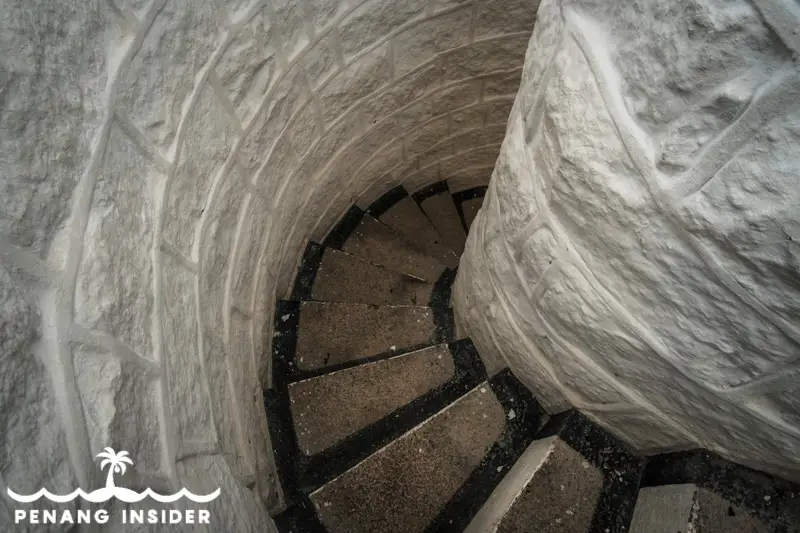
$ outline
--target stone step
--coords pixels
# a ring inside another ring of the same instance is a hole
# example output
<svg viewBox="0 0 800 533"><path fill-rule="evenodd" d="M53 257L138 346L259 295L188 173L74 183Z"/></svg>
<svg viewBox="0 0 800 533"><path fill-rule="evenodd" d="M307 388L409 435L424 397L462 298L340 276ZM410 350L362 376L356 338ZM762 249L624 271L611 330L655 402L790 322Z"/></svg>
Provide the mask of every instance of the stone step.
<svg viewBox="0 0 800 533"><path fill-rule="evenodd" d="M445 266L416 247L393 230L380 222L369 214L365 214L357 226L344 241L341 250L364 259L372 263L433 283L437 281L446 270Z"/></svg>
<svg viewBox="0 0 800 533"><path fill-rule="evenodd" d="M463 252L466 239L466 233L456 206L445 182L440 182L415 193L413 198L420 206L438 232L453 251L460 256Z"/></svg>
<svg viewBox="0 0 800 533"><path fill-rule="evenodd" d="M291 384L289 388L294 425L299 446L307 455L316 454L330 447L350 435L376 422L417 398L441 386L455 376L455 362L447 344L442 344L391 358L369 363Z"/></svg>
<svg viewBox="0 0 800 533"><path fill-rule="evenodd" d="M311 242L304 258L303 270L308 268L308 288L300 293L296 292L294 299L347 303L359 303L379 305L429 305L434 292L434 284L373 264L359 257ZM306 266L306 261L313 263Z"/></svg>
<svg viewBox="0 0 800 533"><path fill-rule="evenodd" d="M461 215L463 224L467 232L468 232L478 212L482 206L487 190L487 186L480 186L457 192L452 194L454 202Z"/></svg>
<svg viewBox="0 0 800 533"><path fill-rule="evenodd" d="M577 412L570 411L552 417L499 484L466 529L464 533L525 533L530 531L553 533L585 533L605 530L622 531L614 525L630 520L643 462L632 456L607 433Z"/></svg>
<svg viewBox="0 0 800 533"><path fill-rule="evenodd" d="M423 533L484 458L487 453L501 438L504 431L506 414L488 383L484 382L449 406L319 489L311 493L310 497L321 521L330 533Z"/></svg>
<svg viewBox="0 0 800 533"><path fill-rule="evenodd" d="M704 533L765 533L771 529L739 507L730 503L725 499L715 493L692 484L676 484L642 488L639 492L629 533L670 533L681 532Z"/></svg>
<svg viewBox="0 0 800 533"><path fill-rule="evenodd" d="M335 367L384 354L401 353L431 345L453 340L452 315L450 309L410 306L381 306L362 304L306 301L300 304L295 360L296 367L301 371L312 371L325 368L336 369Z"/></svg>
<svg viewBox="0 0 800 533"><path fill-rule="evenodd" d="M389 206L381 205L380 199L373 204L375 208L367 209L377 219L403 236L427 254L449 268L458 268L458 256L447 244L417 203L402 189L405 194ZM391 191L386 195L398 193Z"/></svg>
<svg viewBox="0 0 800 533"><path fill-rule="evenodd" d="M519 533L532 532L565 533L588 533L591 524L597 501L603 489L603 475L601 471L587 462L581 455L556 436L552 436L533 442L495 490L489 499L467 528L464 533Z"/></svg>

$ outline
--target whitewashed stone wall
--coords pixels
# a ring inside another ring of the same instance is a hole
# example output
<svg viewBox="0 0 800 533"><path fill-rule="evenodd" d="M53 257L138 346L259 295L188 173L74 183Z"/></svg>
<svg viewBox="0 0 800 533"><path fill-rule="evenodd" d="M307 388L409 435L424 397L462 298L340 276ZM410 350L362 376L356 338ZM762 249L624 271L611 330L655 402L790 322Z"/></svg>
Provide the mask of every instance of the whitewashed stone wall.
<svg viewBox="0 0 800 533"><path fill-rule="evenodd" d="M455 288L457 315L483 353L498 352L553 412L575 405L645 454L702 445L736 461L786 477L800 479L800 70L800 7L793 0L701 0L612 2L591 0L543 0L528 51L520 89L485 202L470 234Z"/></svg>
<svg viewBox="0 0 800 533"><path fill-rule="evenodd" d="M9 0L0 19L0 162L0 482L18 491L90 489L103 483L94 455L106 446L128 450L137 464L123 479L132 487L199 490L222 485L212 530L268 531L271 525L264 510L280 507L261 396L262 386L268 386L272 313L275 299L286 295L306 240L322 237L352 202L365 202L401 182L413 190L439 179L479 180L487 178L497 156L536 15L536 2L523 0ZM0 524L11 520L8 500L0 497Z"/></svg>

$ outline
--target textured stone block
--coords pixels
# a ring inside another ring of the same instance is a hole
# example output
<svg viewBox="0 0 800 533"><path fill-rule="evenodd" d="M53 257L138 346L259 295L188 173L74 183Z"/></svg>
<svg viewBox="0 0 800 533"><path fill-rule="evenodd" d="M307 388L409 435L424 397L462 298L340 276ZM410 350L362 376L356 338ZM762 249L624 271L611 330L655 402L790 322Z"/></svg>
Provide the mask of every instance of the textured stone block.
<svg viewBox="0 0 800 533"><path fill-rule="evenodd" d="M406 130L435 118L460 108L477 102L478 94L478 85L474 82L468 81L424 96L397 114L401 129Z"/></svg>
<svg viewBox="0 0 800 533"><path fill-rule="evenodd" d="M292 119L287 128L292 141L292 147L298 160L303 158L312 145L319 137L321 132L317 118L317 114L316 109L312 102L308 102L305 106L298 111ZM277 169L270 169L273 171Z"/></svg>
<svg viewBox="0 0 800 533"><path fill-rule="evenodd" d="M182 445L190 441L211 443L216 441L207 382L200 363L199 336L195 298L196 284L194 275L184 270L168 256L164 255L162 269L162 316L164 336L164 356L169 386L170 412Z"/></svg>
<svg viewBox="0 0 800 533"><path fill-rule="evenodd" d="M44 487L56 493L66 494L74 490L76 485L70 461L62 422L59 418L51 388L51 379L40 357L51 357L56 354L39 353L35 345L40 341L42 317L36 303L41 296L32 280L19 271L0 266L0 400L4 408L0 412L0 425L3 429L0 439L0 455L4 485L21 494L32 494ZM13 524L13 510L20 507L5 496L0 504L0 522L7 524ZM49 531L67 531L68 527L56 527ZM74 504L54 508L68 508L74 511ZM39 503L43 507L48 508L47 504Z"/></svg>
<svg viewBox="0 0 800 533"><path fill-rule="evenodd" d="M425 151L434 145L439 141L447 137L449 129L450 116L445 116L428 122L408 132L404 135L407 153L411 156Z"/></svg>
<svg viewBox="0 0 800 533"><path fill-rule="evenodd" d="M156 192L160 189L163 178L118 127L112 127L92 200L83 247L83 257L78 273L75 300L76 320L87 327L100 330L122 341L145 357L152 357L150 331L153 307L153 268L150 256L156 222Z"/></svg>
<svg viewBox="0 0 800 533"><path fill-rule="evenodd" d="M230 173L223 179L217 199L212 208L202 241L201 254L202 269L199 281L201 304L201 316L204 326L221 338L223 334L224 293L231 249L235 240L235 236L245 195L243 177L235 166Z"/></svg>
<svg viewBox="0 0 800 533"><path fill-rule="evenodd" d="M208 193L218 173L225 162L237 137L236 131L210 86L206 85L201 91L200 96L188 122L188 131L192 132L187 135L181 148L179 160L169 184L165 208L163 235L165 239L172 244L188 258L193 258L192 247L200 218L206 207Z"/></svg>
<svg viewBox="0 0 800 533"><path fill-rule="evenodd" d="M471 6L465 5L464 7L423 20L399 33L394 40L395 73L399 76L424 63L439 53L468 43L469 39L472 10Z"/></svg>
<svg viewBox="0 0 800 533"><path fill-rule="evenodd" d="M506 71L516 69L523 63L528 42L528 38L524 36L516 36L512 37L501 37L472 44L442 54L441 60L442 70L441 75L448 80L460 80L496 71Z"/></svg>
<svg viewBox="0 0 800 533"><path fill-rule="evenodd" d="M795 111L772 121L765 127L765 131L742 147L720 172L699 191L682 202L680 214L687 227L729 276L772 311L790 321L800 330L800 291L795 280L800 273L800 251L796 242L800 229L800 191L796 184L800 174L793 162L800 139L800 113ZM737 212L737 217L731 217L731 212Z"/></svg>
<svg viewBox="0 0 800 533"><path fill-rule="evenodd" d="M253 120L252 125L240 148L241 162L249 169L256 168L261 161L262 154L273 146L278 139L281 132L286 126L293 115L303 104L307 98L304 88L304 73L296 65L279 81L260 111Z"/></svg>
<svg viewBox="0 0 800 533"><path fill-rule="evenodd" d="M678 450L691 449L696 446L684 433L675 428L675 424L656 413L642 410L618 412L600 411L595 412L583 410L582 412L602 426L608 427L613 434L623 442L635 449L648 454L664 453Z"/></svg>
<svg viewBox="0 0 800 533"><path fill-rule="evenodd" d="M254 467L243 445L241 425L241 416L243 411L239 409L235 399L238 389L229 376L228 365L233 358L226 350L221 339L214 333L203 334L203 353L205 369L208 379L211 405L220 452L229 464L232 471L238 475L253 475Z"/></svg>
<svg viewBox="0 0 800 533"><path fill-rule="evenodd" d="M154 20L138 52L134 57L121 91L123 106L134 122L159 148L166 149L174 142L183 107L192 92L195 77L209 59L217 42L222 14L218 3L208 0L203 1L175 0L166 3Z"/></svg>
<svg viewBox="0 0 800 533"><path fill-rule="evenodd" d="M410 103L444 84L446 80L442 78L440 62L433 62L415 70L396 80L390 85L378 93L368 98L362 103L364 119L367 124L374 124L399 110Z"/></svg>
<svg viewBox="0 0 800 533"><path fill-rule="evenodd" d="M474 148L459 153L447 159L443 159L440 163L441 172L443 176L448 176L453 174L464 168L492 166L498 160L499 148L498 144L489 146L473 147Z"/></svg>
<svg viewBox="0 0 800 533"><path fill-rule="evenodd" d="M487 114L487 124L501 124L506 125L514 103L514 99L497 99L487 102L488 111Z"/></svg>
<svg viewBox="0 0 800 533"><path fill-rule="evenodd" d="M332 122L353 104L363 97L371 93L389 81L390 77L390 66L386 46L381 46L356 59L346 68L338 74L320 90L319 96L326 122Z"/></svg>
<svg viewBox="0 0 800 533"><path fill-rule="evenodd" d="M306 4L311 13L311 17L313 25L316 30L326 27L335 19L345 11L349 6L348 2L340 0L317 0Z"/></svg>
<svg viewBox="0 0 800 533"><path fill-rule="evenodd" d="M451 133L456 133L466 129L470 129L479 127L483 125L486 112L485 106L481 104L481 105L470 106L454 111L451 115L452 119L451 123L452 127Z"/></svg>
<svg viewBox="0 0 800 533"><path fill-rule="evenodd" d="M303 0L272 0L272 2L280 29L282 40L282 46L289 60L293 59L296 54L309 43L309 36L305 23L306 15L304 11Z"/></svg>
<svg viewBox="0 0 800 533"><path fill-rule="evenodd" d="M346 55L351 55L379 40L404 23L421 14L426 6L428 0L411 0L400 2L393 0L371 0L364 3L349 14L341 24L340 29L343 48Z"/></svg>
<svg viewBox="0 0 800 533"><path fill-rule="evenodd" d="M520 85L522 69L516 70L488 77L484 81L484 98L494 98L503 96L514 95L518 90Z"/></svg>
<svg viewBox="0 0 800 533"><path fill-rule="evenodd" d="M259 257L257 257L264 243L263 240L270 230L269 223L271 215L271 205L258 195L251 195L248 210L243 218L239 237L238 256L233 267L233 275L231 289L231 300L233 304L242 306L242 309L249 310L253 294L255 271Z"/></svg>
<svg viewBox="0 0 800 533"><path fill-rule="evenodd" d="M79 343L71 346L75 372L75 376L89 433L90 452L95 455L103 451L107 446L128 451L135 462L132 468L139 473L155 473L160 470L162 452L160 443L159 392L156 386L155 373L129 360L121 359L102 349L95 349Z"/></svg>
<svg viewBox="0 0 800 533"><path fill-rule="evenodd" d="M255 494L236 479L235 474L221 455L206 455L184 459L177 464L177 472L181 485L196 494L208 494L220 488L220 496L211 502L206 504L186 503L186 509L204 509L209 511L210 522L208 531L223 531L230 528L230 524L236 524L236 531L243 533L277 533L274 522L269 517L262 501L257 498ZM185 528L195 529L192 525Z"/></svg>
<svg viewBox="0 0 800 533"><path fill-rule="evenodd" d="M15 244L46 256L53 240L66 223L70 214L72 193L89 162L94 140L104 117L105 91L110 66L105 52L120 36L114 19L104 2L94 0L77 4L67 1L17 1L7 2L3 7L3 18L0 24L0 46L7 52L0 60L3 99L0 105L0 158L3 162L3 179L0 185L0 231Z"/></svg>
<svg viewBox="0 0 800 533"><path fill-rule="evenodd" d="M318 88L337 68L337 53L335 45L334 33L331 32L321 39L306 55L303 60L305 69L312 88Z"/></svg>
<svg viewBox="0 0 800 533"><path fill-rule="evenodd" d="M533 30L536 19L536 13L540 3L536 0L487 0L479 3L475 26L475 40L484 39L499 35L518 32L529 32Z"/></svg>
<svg viewBox="0 0 800 533"><path fill-rule="evenodd" d="M489 183L493 169L490 165L485 167L474 167L460 170L449 176L445 176L448 182L448 186L452 193L456 193L479 186L485 186Z"/></svg>
<svg viewBox="0 0 800 533"><path fill-rule="evenodd" d="M275 25L263 8L254 14L252 18L232 40L218 61L215 68L235 107L242 123L248 123L256 112L263 98L277 80L280 70L277 60L278 46L278 39Z"/></svg>

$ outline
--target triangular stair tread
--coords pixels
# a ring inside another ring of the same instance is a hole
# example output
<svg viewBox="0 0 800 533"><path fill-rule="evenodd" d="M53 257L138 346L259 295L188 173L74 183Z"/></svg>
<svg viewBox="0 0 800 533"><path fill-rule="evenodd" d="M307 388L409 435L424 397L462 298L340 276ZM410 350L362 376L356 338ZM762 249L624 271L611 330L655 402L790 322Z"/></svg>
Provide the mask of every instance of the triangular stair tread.
<svg viewBox="0 0 800 533"><path fill-rule="evenodd" d="M677 531L699 533L766 533L773 530L738 506L733 504L721 496L692 484L681 484L642 488L639 492L629 533L673 533Z"/></svg>
<svg viewBox="0 0 800 533"><path fill-rule="evenodd" d="M303 260L303 269L292 299L347 303L358 303L380 305L429 305L435 288L434 284L373 264L362 258L314 243L310 243Z"/></svg>
<svg viewBox="0 0 800 533"><path fill-rule="evenodd" d="M446 266L426 254L394 231L366 213L358 225L344 242L341 249L346 252L361 257L372 263L430 282L436 282L445 270Z"/></svg>
<svg viewBox="0 0 800 533"><path fill-rule="evenodd" d="M403 236L427 254L449 268L457 268L459 259L457 254L451 249L416 202L406 195L377 216L378 220Z"/></svg>
<svg viewBox="0 0 800 533"><path fill-rule="evenodd" d="M308 455L319 453L359 430L371 425L407 404L453 379L456 373L456 366L447 344L442 344L290 384L289 388L294 423L300 448Z"/></svg>
<svg viewBox="0 0 800 533"><path fill-rule="evenodd" d="M448 309L417 306L381 306L362 304L305 301L300 304L295 360L296 368L301 371L311 371L335 366L386 353L402 352L453 340L452 311Z"/></svg>
<svg viewBox="0 0 800 533"><path fill-rule="evenodd" d="M321 521L330 533L424 533L426 529L503 434L505 426L505 411L488 384L484 382L448 407L310 495Z"/></svg>
<svg viewBox="0 0 800 533"><path fill-rule="evenodd" d="M452 196L451 196L445 185L444 191L429 195L417 194L416 199L423 211L450 248L460 256L463 252L466 240L466 235L462 221Z"/></svg>

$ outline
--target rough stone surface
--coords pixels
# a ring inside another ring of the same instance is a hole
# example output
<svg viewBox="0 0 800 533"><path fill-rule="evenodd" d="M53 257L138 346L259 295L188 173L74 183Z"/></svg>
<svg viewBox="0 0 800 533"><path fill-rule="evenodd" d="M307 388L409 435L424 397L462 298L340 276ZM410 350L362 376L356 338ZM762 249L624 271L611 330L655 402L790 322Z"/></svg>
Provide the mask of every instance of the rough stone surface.
<svg viewBox="0 0 800 533"><path fill-rule="evenodd" d="M150 327L153 308L153 267L149 250L153 245L156 220L156 190L164 179L119 128L112 127L103 164L99 172L84 239L83 259L79 268L75 300L76 320L85 326L100 330L121 340L145 357L152 357Z"/></svg>
<svg viewBox="0 0 800 533"><path fill-rule="evenodd" d="M266 94L276 80L280 72L277 57L279 43L274 25L264 8L256 13L232 40L216 64L215 68L235 107L239 118L245 123L249 122Z"/></svg>
<svg viewBox="0 0 800 533"><path fill-rule="evenodd" d="M316 88L336 70L337 64L336 60L337 52L335 46L334 34L330 33L323 38L309 51L304 60L304 65L312 87Z"/></svg>
<svg viewBox="0 0 800 533"><path fill-rule="evenodd" d="M195 77L210 58L219 37L220 4L212 0L204 0L199 2L184 0L171 0L159 11L129 69L121 94L125 109L135 123L153 143L162 148L167 148L174 142L184 106L193 89Z"/></svg>
<svg viewBox="0 0 800 533"><path fill-rule="evenodd" d="M193 257L192 248L197 230L197 224L206 206L207 195L213 181L229 154L232 146L236 139L236 132L210 86L206 86L203 90L188 123L193 134L186 138L180 152L180 158L168 187L169 191L166 202L163 234L165 239L175 246L187 257Z"/></svg>
<svg viewBox="0 0 800 533"><path fill-rule="evenodd" d="M99 0L76 3L65 1L30 2L22 0L12 0L3 4L3 17L0 23L0 44L5 52L0 62L0 122L0 158L3 168L3 178L0 182L0 233L6 235L17 245L46 256L52 241L67 221L71 211L70 197L89 162L94 143L106 106L104 91L110 68L105 48L117 38L115 24L105 3Z"/></svg>
<svg viewBox="0 0 800 533"><path fill-rule="evenodd" d="M376 41L407 21L420 14L426 6L428 0L410 0L402 3L391 0L371 0L364 3L348 15L342 23L340 28L342 45L345 54L350 55L355 53L364 46Z"/></svg>
<svg viewBox="0 0 800 533"><path fill-rule="evenodd" d="M115 357L105 351L79 344L72 345L76 378L90 439L90 451L94 457L108 446L118 450L123 449L129 452L135 463L131 468L138 472L155 473L159 471L161 464L161 454L159 420L157 414L157 390L153 373L131 361Z"/></svg>
<svg viewBox="0 0 800 533"><path fill-rule="evenodd" d="M163 284L163 304L165 352L164 357L167 367L167 377L169 384L170 404L177 427L177 433L183 445L189 442L216 442L216 437L210 410L210 401L200 361L197 313L194 295L194 275L184 270L171 259L165 256L162 268Z"/></svg>
<svg viewBox="0 0 800 533"><path fill-rule="evenodd" d="M320 100L326 122L330 122L339 116L358 100L377 89L389 81L390 77L390 65L386 47L382 46L369 52L354 62L334 78L320 90Z"/></svg>
<svg viewBox="0 0 800 533"><path fill-rule="evenodd" d="M57 414L49 377L37 351L37 344L41 336L41 316L36 306L37 290L26 274L0 266L0 377L0 428L2 436L0 450L0 474L4 485L21 494L31 494L43 487L57 493L67 493L74 490L75 482L66 446L66 439ZM0 504L0 522L7 524L13 523L13 510L18 506L4 495ZM68 527L55 526L41 531L67 531Z"/></svg>
<svg viewBox="0 0 800 533"><path fill-rule="evenodd" d="M796 233L798 229L796 154L798 141L797 71L788 51L797 40L770 27L751 3L691 0L677 6L646 0L625 7L589 0L543 1L516 99L486 201L471 230L455 289L455 310L481 351L499 347L513 369L543 397L559 389L573 402L611 404L592 416L641 452L702 445L731 459L800 480L800 427L783 395L796 386L782 376L795 370L799 343ZM753 391L750 398L736 394L738 387ZM443 175L450 162L438 163Z"/></svg>
<svg viewBox="0 0 800 533"><path fill-rule="evenodd" d="M466 44L469 39L469 31L472 14L472 7L467 5L456 10L426 19L398 34L394 41L395 67L396 76L402 75L441 52Z"/></svg>

